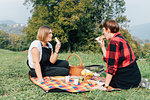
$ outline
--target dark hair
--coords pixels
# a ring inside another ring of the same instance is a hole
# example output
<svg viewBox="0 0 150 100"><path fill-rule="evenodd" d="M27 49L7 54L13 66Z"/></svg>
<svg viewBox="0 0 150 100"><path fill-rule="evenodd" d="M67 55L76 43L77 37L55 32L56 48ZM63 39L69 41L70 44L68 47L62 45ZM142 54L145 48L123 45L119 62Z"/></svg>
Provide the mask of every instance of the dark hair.
<svg viewBox="0 0 150 100"><path fill-rule="evenodd" d="M111 33L115 33L119 32L119 27L118 23L114 20L110 20L106 21L103 25L103 26L107 31L109 27L109 30L110 28Z"/></svg>

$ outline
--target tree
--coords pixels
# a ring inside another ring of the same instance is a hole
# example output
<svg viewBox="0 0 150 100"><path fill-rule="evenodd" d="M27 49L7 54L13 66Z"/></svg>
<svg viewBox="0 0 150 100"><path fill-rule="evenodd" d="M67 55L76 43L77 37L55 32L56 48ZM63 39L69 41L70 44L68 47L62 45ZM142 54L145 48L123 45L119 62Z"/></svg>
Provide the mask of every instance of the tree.
<svg viewBox="0 0 150 100"><path fill-rule="evenodd" d="M2 49L6 49L16 51L20 51L27 50L29 46L28 42L27 44L27 39L25 38L26 36L22 34L20 36L16 35L18 34L6 33L2 31L0 31L0 48Z"/></svg>
<svg viewBox="0 0 150 100"><path fill-rule="evenodd" d="M145 43L143 47L143 57L146 58L147 61L150 61L150 43Z"/></svg>
<svg viewBox="0 0 150 100"><path fill-rule="evenodd" d="M62 49L67 51L80 50L84 51L88 50L97 51L97 46L94 46L96 42L97 41L93 42L95 38L101 34L101 31L99 27L102 25L105 20L111 19L115 19L121 24L127 21L126 17L121 15L124 13L125 9L125 4L124 0L25 0L25 4L33 4L32 15L28 22L28 26L24 31L26 32L28 41L30 42L34 40L36 37L37 31L40 26L45 25L51 26L53 31L54 37L57 36L60 40L62 43Z"/></svg>
<svg viewBox="0 0 150 100"><path fill-rule="evenodd" d="M0 47L1 49L5 49L9 43L8 38L8 34L3 31L0 31Z"/></svg>

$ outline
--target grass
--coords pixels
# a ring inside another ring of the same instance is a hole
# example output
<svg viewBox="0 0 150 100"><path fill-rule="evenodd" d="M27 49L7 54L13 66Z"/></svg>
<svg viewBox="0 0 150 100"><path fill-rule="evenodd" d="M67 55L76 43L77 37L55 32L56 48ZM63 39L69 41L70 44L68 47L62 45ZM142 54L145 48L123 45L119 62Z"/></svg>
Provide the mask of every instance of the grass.
<svg viewBox="0 0 150 100"><path fill-rule="evenodd" d="M150 100L150 90L145 88L133 89L118 91L108 92L97 90L81 93L59 93L55 92L51 93L45 93L42 89L37 86L35 86L28 78L28 74L27 76L29 69L27 65L26 66L27 53L21 52L14 52L0 49L0 100L35 100L33 99L40 100ZM102 57L101 54L97 54L91 53L85 54L80 52L76 52L81 58L83 62L84 65L100 64L107 65L102 61ZM147 78L148 78L150 82L150 62L147 62L143 60L138 60L138 64L141 71L142 77ZM72 65L78 65L80 64L80 60L75 56L71 56L69 59L69 63ZM59 54L59 59L61 59L65 60L70 54L68 53L63 53Z"/></svg>

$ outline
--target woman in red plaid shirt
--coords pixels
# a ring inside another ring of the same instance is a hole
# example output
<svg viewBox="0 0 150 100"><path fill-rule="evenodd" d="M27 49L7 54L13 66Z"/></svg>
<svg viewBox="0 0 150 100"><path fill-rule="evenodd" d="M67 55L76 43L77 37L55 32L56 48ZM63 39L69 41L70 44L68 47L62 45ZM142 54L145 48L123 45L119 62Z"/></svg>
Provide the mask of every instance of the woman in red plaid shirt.
<svg viewBox="0 0 150 100"><path fill-rule="evenodd" d="M101 47L103 54L103 60L107 63L106 76L105 87L111 86L116 88L127 89L131 88L138 87L139 84L141 80L141 75L135 59L134 53L130 45L127 41L119 32L119 26L117 22L113 20L107 20L103 25L103 34L105 34L100 37L103 41L105 39L110 40L108 46L106 51L106 49L104 43L105 42L99 43Z"/></svg>

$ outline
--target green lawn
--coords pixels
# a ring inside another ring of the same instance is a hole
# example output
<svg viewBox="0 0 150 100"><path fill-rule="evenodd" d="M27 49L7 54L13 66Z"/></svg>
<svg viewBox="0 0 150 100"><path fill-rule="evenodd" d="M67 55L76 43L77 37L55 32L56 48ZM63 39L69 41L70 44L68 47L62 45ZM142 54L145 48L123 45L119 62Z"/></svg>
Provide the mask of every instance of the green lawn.
<svg viewBox="0 0 150 100"><path fill-rule="evenodd" d="M29 69L27 65L26 66L27 53L21 52L14 52L0 49L0 100L20 100L24 99L35 100L33 99L40 100L150 100L150 90L144 88L136 89L132 89L119 91L107 92L98 90L90 91L92 92L76 93L45 93L42 89L37 86L35 86L28 78L28 74L27 76ZM74 53L77 54L81 57L84 65L98 64L102 64L104 65L106 64L102 61L102 57L101 54L97 54L91 53L86 54L79 52ZM147 78L148 78L150 82L150 61L148 62L144 60L138 60L138 64L141 71L142 77ZM80 60L75 56L71 56L73 57L70 57L69 62L71 65L75 65L80 64ZM64 60L71 54L67 53L61 53L60 55L59 53L59 58Z"/></svg>

